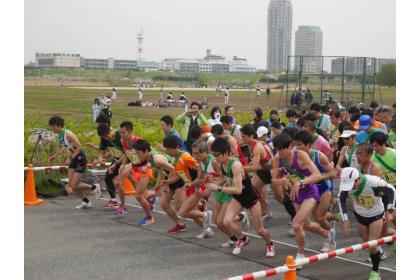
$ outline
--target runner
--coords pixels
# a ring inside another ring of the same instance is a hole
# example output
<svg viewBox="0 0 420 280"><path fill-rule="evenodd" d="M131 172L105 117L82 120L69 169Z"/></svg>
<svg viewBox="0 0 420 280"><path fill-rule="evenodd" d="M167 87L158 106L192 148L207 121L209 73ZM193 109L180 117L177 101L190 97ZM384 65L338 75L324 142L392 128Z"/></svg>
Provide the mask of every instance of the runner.
<svg viewBox="0 0 420 280"><path fill-rule="evenodd" d="M161 207L176 224L168 230L168 233L175 233L186 230L186 225L180 221L175 211L170 204L173 197L174 200L175 209L181 213L181 208L186 200L187 198L187 192L199 192L199 182L201 171L196 160L190 156L187 152L181 151L179 148L179 138L173 134L164 139L163 144L167 151L168 155L174 157L174 171L170 173L168 179L160 181L163 187L162 192L162 200ZM190 173L192 169L198 172L197 178L193 181ZM201 227L203 226L203 222L197 216L192 219ZM188 209L183 208L183 214L187 216Z"/></svg>
<svg viewBox="0 0 420 280"><path fill-rule="evenodd" d="M302 130L306 130L307 131L311 134L311 140L312 138L311 144L311 148L320 151L327 156L328 160L331 161L333 160L333 150L330 146L329 142L323 137L316 133L316 128L314 122L313 122L309 120L305 120L302 126Z"/></svg>
<svg viewBox="0 0 420 280"><path fill-rule="evenodd" d="M261 92L259 84L256 89L256 98L258 98L259 100Z"/></svg>
<svg viewBox="0 0 420 280"><path fill-rule="evenodd" d="M266 257L275 257L275 252L274 245L270 237L270 233L264 228L262 221L262 217L258 194L252 186L250 178L246 175L240 162L236 159L230 156L231 151L230 146L226 139L222 138L217 138L211 147L212 155L221 166L222 173L227 181L224 185L218 186L214 184L207 184L207 188L213 191L218 191L227 194L231 194L233 198L228 204L223 222L228 232L235 236L238 240L232 254L238 256L241 252L243 247L247 245L250 241L249 237L243 234L236 222L237 217L244 207L251 212L254 226L256 231L266 242Z"/></svg>
<svg viewBox="0 0 420 280"><path fill-rule="evenodd" d="M87 155L83 150L79 140L73 132L64 128L64 119L58 116L54 116L49 119L48 125L51 126L54 133L58 133L58 142L59 146L54 154L48 158L48 166L55 160L56 157L64 153L66 158L63 165L68 166L68 183L67 188L71 188L76 195L80 197L82 201L80 205L76 206L76 209L84 209L91 208L92 205L88 198L84 195L83 190L89 190L94 191L96 199L99 199L101 195L100 184L94 184L90 185L80 181L81 178L86 169L87 161Z"/></svg>
<svg viewBox="0 0 420 280"><path fill-rule="evenodd" d="M157 201L156 194L157 196L157 188L164 177L174 170L173 166L171 165L172 159L171 157L163 153L151 149L150 144L145 140L139 139L132 145L139 161L144 164L142 171L142 175L136 185L136 194L135 196L138 202L142 205L147 203L149 209L153 208ZM146 216L138 221L138 225L149 225L155 222L150 210L150 214L146 213ZM148 186L151 180L153 180L153 168L158 174L154 190L148 190ZM154 198L151 206L149 203L149 199Z"/></svg>
<svg viewBox="0 0 420 280"><path fill-rule="evenodd" d="M160 120L160 126L162 130L164 133L164 137L171 136L169 135L174 135L178 137L180 145L180 149L184 151L187 151L185 144L181 137L180 133L175 129L173 128L174 122L172 117L168 115L164 115ZM160 142L157 146L157 148L165 152L166 152L166 150Z"/></svg>
<svg viewBox="0 0 420 280"><path fill-rule="evenodd" d="M233 121L232 117L225 115L220 118L220 121L223 127L225 135L230 135L234 137L235 137L239 144L241 141L241 135L240 130L241 126L238 124L233 124L232 121Z"/></svg>
<svg viewBox="0 0 420 280"><path fill-rule="evenodd" d="M243 167L246 173L253 172L253 175L251 179L252 185L257 191L259 195L260 199L261 207L263 215L263 223L267 222L273 218L273 216L270 212L268 205L267 192L264 186L271 183L271 174L270 170L272 165L272 155L271 150L269 146L256 140L257 136L255 131L252 125L248 124L240 129L243 142L247 145L250 152L251 161L248 165Z"/></svg>
<svg viewBox="0 0 420 280"><path fill-rule="evenodd" d="M342 134L341 133L340 138L344 139L345 145L341 150L339 159L336 166L337 174L341 173L342 168L347 166L356 168L357 170L359 167L359 163L355 152L358 144L358 142L356 142L356 138L357 132L352 130L344 130Z"/></svg>
<svg viewBox="0 0 420 280"><path fill-rule="evenodd" d="M387 135L381 132L376 132L378 133L373 133L370 139L374 152L372 156L372 160L377 164L378 164L382 171L384 175L384 180L393 185L396 189L396 150L385 146L388 139ZM389 198L385 195L383 198L384 206L389 202ZM394 224L396 227L396 211L391 217Z"/></svg>
<svg viewBox="0 0 420 280"><path fill-rule="evenodd" d="M297 128L298 115L295 109L290 109L286 111L286 117L287 117L289 121L287 127L292 127Z"/></svg>
<svg viewBox="0 0 420 280"><path fill-rule="evenodd" d="M133 124L129 121L123 121L120 125L121 141L124 151L124 155L117 180L118 184L121 202L120 206L116 211L117 216L122 216L126 214L128 210L125 204L124 191L123 185L125 179L128 179L135 187L136 192L135 197L145 213L147 217L153 217L147 199L142 195L146 190L147 186L144 186L144 182L146 178L153 179L153 172L148 166L147 161L140 161L133 146L133 145L140 137L133 135Z"/></svg>
<svg viewBox="0 0 420 280"><path fill-rule="evenodd" d="M331 240L330 231L324 229L317 223L310 221L309 217L315 206L320 199L318 189L315 183L319 181L322 177L316 166L305 152L294 149L292 138L288 135L283 133L273 139L274 146L277 150L277 154L274 158L273 163L273 176L275 184L286 190L290 189L290 198L295 203L296 213L294 217L292 226L295 233L298 250L295 260L304 258L305 234L304 230L308 230ZM297 266L296 269L302 269L304 266Z"/></svg>
<svg viewBox="0 0 420 280"><path fill-rule="evenodd" d="M271 125L271 139L272 139L276 136L280 134L282 132L283 128L282 124L278 121L273 121Z"/></svg>
<svg viewBox="0 0 420 280"><path fill-rule="evenodd" d="M370 116L368 115L362 115L359 120L359 124L355 124L355 128L359 128L360 130L357 134L357 140L355 140L359 143L368 143L372 134L376 132L379 132L386 133L386 127L385 130L377 128L372 127L372 121Z"/></svg>
<svg viewBox="0 0 420 280"><path fill-rule="evenodd" d="M313 103L310 107L310 112L313 113L317 121L316 123L316 127L321 129L328 135L330 131L331 125L331 123L330 116L326 114L321 113L321 105L317 103Z"/></svg>
<svg viewBox="0 0 420 280"><path fill-rule="evenodd" d="M366 143L362 143L357 146L356 152L357 160L359 164L359 171L363 174L371 175L376 176L382 179L383 179L383 174L381 169L373 160L373 148L370 144Z"/></svg>
<svg viewBox="0 0 420 280"><path fill-rule="evenodd" d="M143 89L141 85L140 84L138 91L138 99L141 103L142 102L143 96Z"/></svg>
<svg viewBox="0 0 420 280"><path fill-rule="evenodd" d="M341 174L340 191L339 195L340 201L340 211L343 221L343 231L347 236L350 232L350 224L347 212L347 199L349 194L354 204L354 214L358 223L358 232L364 242L377 239L381 237L381 233L384 221L388 219L388 215L393 213L395 206L395 188L391 185L378 177L370 175L362 175L356 168L348 167L342 170ZM380 279L379 270L379 266L381 259L380 252L377 245L369 249L370 253L370 257L372 264L372 269L369 280L373 280ZM386 212L382 202L379 197L384 194L388 194L389 202L386 206Z"/></svg>
<svg viewBox="0 0 420 280"><path fill-rule="evenodd" d="M94 165L98 164L104 164L104 160L110 158L112 161L111 165L108 168L104 179L107 187L108 192L110 196L110 200L103 204L102 207L106 209L113 208L118 208L119 204L116 198L116 188L114 183L114 179L118 176L120 167L122 162L122 158L124 153L121 141L121 132L112 130L109 125L105 123L98 124L97 131L99 138L100 136L99 151L100 153L98 159L94 160L93 163ZM121 196L120 191L119 194Z"/></svg>
<svg viewBox="0 0 420 280"><path fill-rule="evenodd" d="M335 234L335 229L330 225L329 221L335 220L334 215L328 212L328 210L332 196L333 187L332 184L332 180L335 176L335 172L333 167L323 153L310 148L311 142L311 137L308 131L298 131L293 139L297 149L306 153L314 163L321 174L321 178L317 184L320 199L313 209L313 215L317 221L323 228L329 231L331 239L324 240L323 245L320 251L325 252L336 249Z"/></svg>

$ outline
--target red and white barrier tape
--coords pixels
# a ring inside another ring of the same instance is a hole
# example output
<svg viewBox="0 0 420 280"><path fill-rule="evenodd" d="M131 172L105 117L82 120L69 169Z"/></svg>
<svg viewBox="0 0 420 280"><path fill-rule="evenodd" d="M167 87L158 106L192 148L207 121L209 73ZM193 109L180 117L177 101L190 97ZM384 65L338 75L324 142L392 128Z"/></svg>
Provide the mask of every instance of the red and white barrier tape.
<svg viewBox="0 0 420 280"><path fill-rule="evenodd" d="M43 167L33 167L32 170L37 171L43 171L60 170L64 170L68 168L68 166L45 166ZM101 167L100 165L87 164L87 168L90 168ZM24 171L26 171L30 169L29 167L24 167ZM109 166L112 164L110 163L105 163L105 166Z"/></svg>
<svg viewBox="0 0 420 280"><path fill-rule="evenodd" d="M269 277L274 276L279 274L284 273L289 271L289 268L286 266L279 266L281 267L271 268L266 270L255 272L248 274L245 275L232 277L224 279L225 280L250 280L257 279L265 277Z"/></svg>
<svg viewBox="0 0 420 280"><path fill-rule="evenodd" d="M323 253L309 257L300 259L295 262L295 266L299 266L304 265L311 263L315 263L319 261L350 253L386 243L396 240L396 235L391 235L393 236L389 236L375 240L373 240L359 244ZM278 267L239 276L230 277L223 280L250 280L274 276L283 273L288 272L289 269L286 265Z"/></svg>

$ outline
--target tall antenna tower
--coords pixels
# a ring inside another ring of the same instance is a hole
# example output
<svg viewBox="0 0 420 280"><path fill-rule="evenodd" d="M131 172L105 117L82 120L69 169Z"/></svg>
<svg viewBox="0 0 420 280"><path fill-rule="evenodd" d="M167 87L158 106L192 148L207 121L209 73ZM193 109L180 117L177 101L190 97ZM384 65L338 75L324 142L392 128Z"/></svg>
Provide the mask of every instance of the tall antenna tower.
<svg viewBox="0 0 420 280"><path fill-rule="evenodd" d="M137 47L139 62L141 62L142 55L143 51L143 38L144 40L143 34L143 30L141 29L140 33L137 33L138 47Z"/></svg>

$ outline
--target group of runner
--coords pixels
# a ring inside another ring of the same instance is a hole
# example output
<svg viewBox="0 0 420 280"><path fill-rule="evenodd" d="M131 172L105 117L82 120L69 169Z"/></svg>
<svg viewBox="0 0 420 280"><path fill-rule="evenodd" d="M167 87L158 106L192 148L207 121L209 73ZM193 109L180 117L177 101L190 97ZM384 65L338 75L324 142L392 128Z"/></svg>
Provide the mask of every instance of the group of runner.
<svg viewBox="0 0 420 280"><path fill-rule="evenodd" d="M99 155L94 164L112 161L107 171L105 181L110 198L102 207L115 210L116 215L123 216L128 212L124 191L124 181L129 180L135 187L135 197L146 215L137 221L139 225L149 225L156 222L153 211L159 199L160 206L174 223L167 233L176 233L184 231L188 228L181 218L191 218L199 228L198 239L210 238L215 233L210 226L213 222L228 240L220 246L233 249L232 253L238 256L250 240L243 230L249 228L250 219L256 231L265 241L265 257L275 257L275 248L268 231L264 226L273 216L267 199L270 191L278 202L283 204L290 218L288 234L295 237L298 248L296 259L304 258L305 230L320 235L324 240L321 251L326 252L336 248L335 222L342 222L344 234L350 231L348 208L352 210L357 221L359 234L364 241L375 239L395 232L396 140L395 111L387 108L376 108L360 109L356 107L346 108L335 106L326 109L314 102L308 110L296 111L291 109L286 112L287 122L280 122L277 110L272 110L268 122L262 119L262 109L254 108L254 119L248 124L240 126L232 115L233 107L226 108L224 116L219 116L221 112L212 110L212 117L217 116L217 121L211 122L211 128L197 107L198 103L192 102L191 111L181 114L175 120L186 125L187 133L179 133L174 127L174 120L169 114L162 117L160 123L165 136L155 149L145 138L133 134L133 124L129 121L121 122L118 129L113 129L108 118L102 114L96 119L97 133L100 138ZM91 185L80 182L80 178L86 167L87 162L86 155L78 138L71 131L64 129L64 119L54 115L48 123L59 136L59 145L69 152L65 163L69 166L69 186L82 201L76 208L82 210L93 206L83 191L92 190L98 199L102 194L98 184ZM374 247L369 250L372 269L369 279L379 279L378 267L385 254L381 247ZM340 179L339 194L333 195L333 179ZM57 154L49 158L50 163L56 158ZM350 196L352 204L346 203ZM336 204L339 211L333 211Z"/></svg>

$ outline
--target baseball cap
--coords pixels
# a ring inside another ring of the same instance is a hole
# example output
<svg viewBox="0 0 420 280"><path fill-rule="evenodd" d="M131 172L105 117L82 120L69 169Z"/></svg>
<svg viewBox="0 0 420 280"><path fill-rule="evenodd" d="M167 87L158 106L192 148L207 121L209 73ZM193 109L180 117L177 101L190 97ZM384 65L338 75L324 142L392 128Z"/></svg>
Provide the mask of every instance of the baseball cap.
<svg viewBox="0 0 420 280"><path fill-rule="evenodd" d="M357 133L356 131L350 130L344 130L342 134L338 137L344 138L347 138L353 135L356 135Z"/></svg>
<svg viewBox="0 0 420 280"><path fill-rule="evenodd" d="M268 134L268 130L267 127L263 126L260 126L257 130L257 134L258 138L262 137L263 135Z"/></svg>
<svg viewBox="0 0 420 280"><path fill-rule="evenodd" d="M353 187L355 181L360 177L360 173L359 172L356 168L351 167L347 167L341 170L340 179L341 179L339 189L341 191L350 191Z"/></svg>
<svg viewBox="0 0 420 280"><path fill-rule="evenodd" d="M342 106L339 107L339 112L343 112L346 111L346 108Z"/></svg>
<svg viewBox="0 0 420 280"><path fill-rule="evenodd" d="M370 127L371 125L371 117L368 115L361 115L360 119L359 120L359 129L366 129Z"/></svg>

